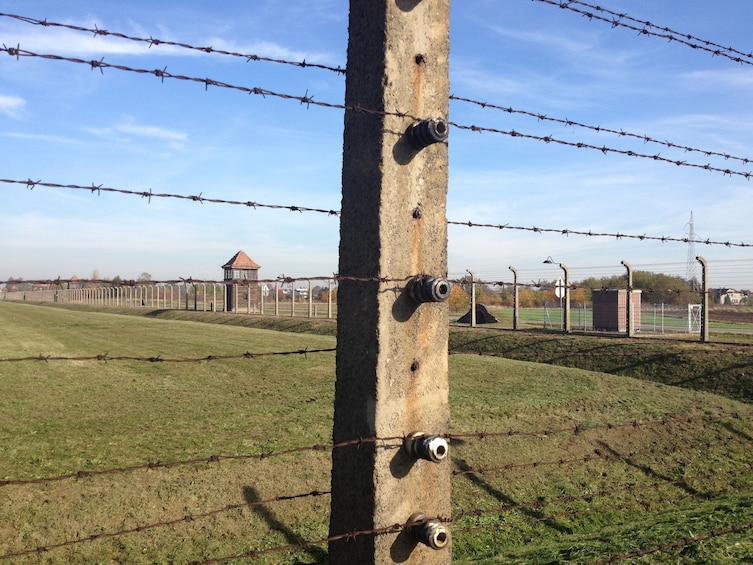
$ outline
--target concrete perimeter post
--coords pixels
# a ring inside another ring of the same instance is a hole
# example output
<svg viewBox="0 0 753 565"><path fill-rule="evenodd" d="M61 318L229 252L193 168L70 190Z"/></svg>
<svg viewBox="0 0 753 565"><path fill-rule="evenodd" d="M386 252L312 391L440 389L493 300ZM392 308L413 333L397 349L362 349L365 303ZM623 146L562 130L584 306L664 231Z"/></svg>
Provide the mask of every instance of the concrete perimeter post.
<svg viewBox="0 0 753 565"><path fill-rule="evenodd" d="M697 256L696 259L702 266L702 284L701 323L700 341L704 343L709 342L709 321L708 317L709 313L709 293L708 270L708 266L706 260L701 256Z"/></svg>
<svg viewBox="0 0 753 565"><path fill-rule="evenodd" d="M519 330L519 302L518 279L518 273L517 269L513 266L507 267L512 271L513 275L513 285L514 289L513 302L513 330Z"/></svg>
<svg viewBox="0 0 753 565"><path fill-rule="evenodd" d="M634 333L634 325L632 305L633 285L633 273L631 265L626 261L622 260L621 263L626 269L627 273L627 282L626 305L626 331L627 337L633 337Z"/></svg>
<svg viewBox="0 0 753 565"><path fill-rule="evenodd" d="M444 438L449 428L447 361L449 314L447 301L420 301L411 281L419 276L447 277L446 197L448 168L447 123L449 88L449 0L350 0L340 235L336 385L333 438L335 444L352 441L357 445L333 449L330 537L329 561L333 565L403 564L446 565L451 562L449 525L440 519L450 517L450 460ZM413 442L402 443L414 431L436 436L438 463L420 458ZM444 284L439 292L449 294L449 285ZM441 135L424 145L427 136Z"/></svg>
<svg viewBox="0 0 753 565"><path fill-rule="evenodd" d="M470 277L470 284L471 290L470 295L471 299L470 306L470 314L471 312L470 321L470 327L477 327L476 308L476 296L475 275L473 271L467 269L466 271Z"/></svg>

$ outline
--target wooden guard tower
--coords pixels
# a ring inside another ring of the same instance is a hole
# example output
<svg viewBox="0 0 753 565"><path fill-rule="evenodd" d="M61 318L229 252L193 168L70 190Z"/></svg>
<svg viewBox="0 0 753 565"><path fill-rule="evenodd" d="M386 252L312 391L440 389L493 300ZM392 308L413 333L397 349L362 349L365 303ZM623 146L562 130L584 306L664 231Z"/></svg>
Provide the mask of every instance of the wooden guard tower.
<svg viewBox="0 0 753 565"><path fill-rule="evenodd" d="M256 304L259 297L258 275L260 266L247 255L244 251L240 250L227 262L222 266L226 288L226 312L236 312L242 303L251 304Z"/></svg>

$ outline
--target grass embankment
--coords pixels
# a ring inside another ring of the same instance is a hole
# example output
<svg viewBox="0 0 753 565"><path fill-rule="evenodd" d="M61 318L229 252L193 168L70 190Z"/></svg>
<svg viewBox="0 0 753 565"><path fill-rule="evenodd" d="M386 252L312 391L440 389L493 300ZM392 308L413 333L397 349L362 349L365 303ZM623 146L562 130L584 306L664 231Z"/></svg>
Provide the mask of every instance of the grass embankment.
<svg viewBox="0 0 753 565"><path fill-rule="evenodd" d="M475 353L601 372L647 380L720 394L753 404L753 343L734 343L726 340L734 338L734 334L717 334L712 343L703 344L694 340L653 337L628 339L621 336L608 337L577 333L566 335L556 332L503 330L480 327L473 329L455 326L450 329L450 352L455 353ZM167 320L189 320L278 331L336 336L336 320L283 317L268 317L172 310L150 311L132 309L127 313ZM119 309L111 309L112 313L124 313ZM68 308L87 308L74 306L64 306Z"/></svg>
<svg viewBox="0 0 753 565"><path fill-rule="evenodd" d="M588 563L752 522L750 451L753 446L753 407L715 395L569 368L476 355L452 355L450 365L453 433L478 432L451 441L454 563ZM334 353L181 363L132 361L33 361L0 363L0 481L9 481L221 455L250 455L330 443L334 384ZM329 451L309 450L282 456L232 459L77 477L35 484L0 484L0 561L27 563L186 563L326 537L329 498L325 495L275 502L272 498L329 490ZM45 355L186 358L334 347L333 337L23 305L0 303L0 358ZM653 554L644 563L736 563L753 559L750 529ZM235 562L304 564L326 562L326 545ZM34 548L79 541L38 554ZM173 525L143 529L145 525L175 520ZM33 551L28 557L2 558L21 551Z"/></svg>

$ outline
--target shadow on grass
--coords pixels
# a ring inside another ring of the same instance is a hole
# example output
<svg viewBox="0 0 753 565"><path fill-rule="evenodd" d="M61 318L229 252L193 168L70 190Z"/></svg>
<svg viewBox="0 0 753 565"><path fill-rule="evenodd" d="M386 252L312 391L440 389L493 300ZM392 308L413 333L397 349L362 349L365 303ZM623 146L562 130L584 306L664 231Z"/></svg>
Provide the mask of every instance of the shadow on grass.
<svg viewBox="0 0 753 565"><path fill-rule="evenodd" d="M609 453L609 455L639 470L652 479L660 480L676 486L691 495L696 496L702 496L703 494L688 484L684 481L678 480L654 471L650 466L638 463L628 456L624 456L615 449L611 447L608 443L601 441L596 441L597 444Z"/></svg>
<svg viewBox="0 0 753 565"><path fill-rule="evenodd" d="M289 544L301 544L302 549L316 560L316 563L323 563L328 555L326 549L315 546L304 547L306 540L291 529L276 517L274 513L265 506L257 504L261 499L257 490L251 486L245 486L243 489L243 495L246 502L250 504L255 504L250 508L265 521L271 530L279 532L283 535Z"/></svg>
<svg viewBox="0 0 753 565"><path fill-rule="evenodd" d="M474 484L481 488L499 501L506 505L517 507L520 503L502 492L488 483L476 474L472 470L464 460L454 458L453 461L458 470L462 472L464 477ZM569 527L549 518L546 518L542 511L531 508L515 508L525 515L536 520L549 527L561 533L573 534L573 530Z"/></svg>

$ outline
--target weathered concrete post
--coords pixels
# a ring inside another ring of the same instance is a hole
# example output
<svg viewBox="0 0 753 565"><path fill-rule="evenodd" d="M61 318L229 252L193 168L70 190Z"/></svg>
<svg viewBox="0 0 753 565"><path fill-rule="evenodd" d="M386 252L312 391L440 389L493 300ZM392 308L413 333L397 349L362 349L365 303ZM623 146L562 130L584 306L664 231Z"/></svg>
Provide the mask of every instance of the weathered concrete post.
<svg viewBox="0 0 753 565"><path fill-rule="evenodd" d="M516 268L512 265L507 268L512 271L514 279L513 282L514 291L513 300L513 330L519 330L519 300L518 277L518 272Z"/></svg>
<svg viewBox="0 0 753 565"><path fill-rule="evenodd" d="M338 301L337 372L333 439L335 443L370 438L402 438L416 431L439 436L449 432L447 361L449 312L446 301L419 303L408 280L419 275L446 277L447 265L446 193L447 189L447 144L438 139L421 149L408 128L430 118L433 133L446 138L448 103L449 0L351 0L347 73ZM415 513L430 518L450 517L450 467L446 444L437 450L438 462L416 458L414 448L401 447L402 440L386 440L333 449L331 536L346 536L329 544L329 562L334 565L403 564L442 565L451 563L450 534L441 521L433 531L423 519L418 528L391 528L416 520ZM436 550L417 542L413 535L427 533ZM369 530L383 530L379 533L346 535ZM441 286L440 292L449 295L449 286Z"/></svg>
<svg viewBox="0 0 753 565"><path fill-rule="evenodd" d="M632 297L633 295L633 274L632 267L628 262L623 260L621 263L626 269L627 273L627 282L626 305L626 333L627 337L634 337L634 322Z"/></svg>
<svg viewBox="0 0 753 565"><path fill-rule="evenodd" d="M701 256L697 256L696 259L702 266L702 283L701 326L700 341L704 343L709 342L709 293L708 270L708 266L706 260Z"/></svg>
<svg viewBox="0 0 753 565"><path fill-rule="evenodd" d="M476 296L475 275L473 271L467 269L467 272L470 276L470 281L471 293L470 291L471 303L470 310L471 316L470 327L477 327L476 308Z"/></svg>

